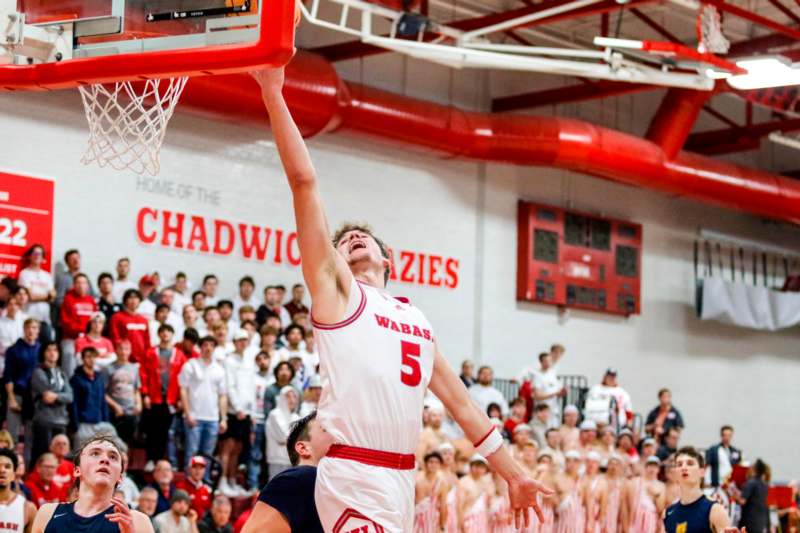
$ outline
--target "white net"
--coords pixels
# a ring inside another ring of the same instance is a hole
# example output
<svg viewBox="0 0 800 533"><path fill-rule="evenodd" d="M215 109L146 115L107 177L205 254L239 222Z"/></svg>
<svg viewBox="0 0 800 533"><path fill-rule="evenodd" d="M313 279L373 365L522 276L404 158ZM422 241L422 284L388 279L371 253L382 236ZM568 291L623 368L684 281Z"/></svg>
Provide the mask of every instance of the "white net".
<svg viewBox="0 0 800 533"><path fill-rule="evenodd" d="M706 5L701 8L698 22L700 37L698 46L698 50L703 53L722 54L726 54L730 47L730 41L723 35L721 17L716 7L710 5Z"/></svg>
<svg viewBox="0 0 800 533"><path fill-rule="evenodd" d="M81 160L85 165L96 162L102 167L109 166L117 170L129 169L140 175L146 173L157 175L160 169L159 156L167 125L188 79L187 76L160 80L149 80L142 82L118 82L109 86L97 84L79 87L90 131L87 149Z"/></svg>

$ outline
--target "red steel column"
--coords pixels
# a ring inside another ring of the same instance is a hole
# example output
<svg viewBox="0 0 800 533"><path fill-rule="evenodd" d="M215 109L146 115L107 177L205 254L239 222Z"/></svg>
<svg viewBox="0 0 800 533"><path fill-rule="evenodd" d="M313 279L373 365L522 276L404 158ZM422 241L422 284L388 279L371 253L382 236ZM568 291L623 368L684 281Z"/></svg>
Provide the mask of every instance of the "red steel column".
<svg viewBox="0 0 800 533"><path fill-rule="evenodd" d="M670 89L665 96L647 131L646 138L662 148L667 159L673 159L683 147L695 123L702 108L713 93L712 91L697 91L685 89Z"/></svg>

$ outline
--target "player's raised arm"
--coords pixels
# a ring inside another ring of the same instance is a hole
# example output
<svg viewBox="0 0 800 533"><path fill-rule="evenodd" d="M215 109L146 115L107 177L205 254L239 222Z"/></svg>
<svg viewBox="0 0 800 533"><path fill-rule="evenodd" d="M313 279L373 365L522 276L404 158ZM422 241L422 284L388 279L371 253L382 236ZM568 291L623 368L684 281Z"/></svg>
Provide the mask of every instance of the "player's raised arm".
<svg viewBox="0 0 800 533"><path fill-rule="evenodd" d="M253 71L253 76L261 87L262 95L269 117L276 145L292 192L299 246L302 260L302 271L314 303L314 315L317 320L332 323L340 320L345 311L352 275L348 266L334 248L330 240L330 233L317 183L316 173L306 146L299 130L293 120L282 94L284 79L284 67Z"/></svg>
<svg viewBox="0 0 800 533"><path fill-rule="evenodd" d="M533 507L540 521L543 521L543 515L537 501L537 492L545 495L552 494L552 491L539 482L528 477L513 459L508 451L502 444L502 438L489 420L487 415L479 410L472 401L460 379L450 367L446 360L437 348L434 364L433 374L429 385L430 390L440 399L467 436L475 445L479 453L485 457L491 465L509 484L509 496L516 527L519 528L523 523L527 528L530 520L527 508Z"/></svg>

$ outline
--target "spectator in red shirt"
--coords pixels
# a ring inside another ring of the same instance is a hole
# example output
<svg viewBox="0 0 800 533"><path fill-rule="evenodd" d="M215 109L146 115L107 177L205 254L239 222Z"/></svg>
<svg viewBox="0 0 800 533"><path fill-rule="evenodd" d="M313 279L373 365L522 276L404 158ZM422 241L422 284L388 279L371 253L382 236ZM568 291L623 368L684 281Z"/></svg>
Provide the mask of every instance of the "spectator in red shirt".
<svg viewBox="0 0 800 533"><path fill-rule="evenodd" d="M58 459L51 453L45 453L36 461L36 470L37 476L28 479L25 484L30 489L33 503L40 507L46 503L57 503L66 499L66 494L62 486L54 483L54 479L58 466Z"/></svg>
<svg viewBox="0 0 800 533"><path fill-rule="evenodd" d="M53 482L62 487L65 492L72 486L74 479L74 464L70 460L66 458L70 453L70 442L67 436L63 434L54 436L49 447L50 451L56 458L59 462Z"/></svg>
<svg viewBox="0 0 800 533"><path fill-rule="evenodd" d="M79 337L75 342L75 349L77 354L82 353L83 349L87 347L92 347L96 349L98 354L97 358L95 362L95 367L98 372L105 368L116 361L116 356L114 346L108 338L103 336L106 320L105 314L101 311L97 311L92 316L89 322L87 332Z"/></svg>
<svg viewBox="0 0 800 533"><path fill-rule="evenodd" d="M73 286L65 295L60 311L60 321L62 338L61 345L61 367L67 377L72 375L76 366L76 352L75 341L84 332L91 317L98 309L95 299L90 293L90 285L87 275L78 272L74 277Z"/></svg>
<svg viewBox="0 0 800 533"><path fill-rule="evenodd" d="M162 324L158 330L159 344L148 351L141 365L141 372L143 407L143 426L145 430L147 443L146 447L148 462L154 463L166 456L168 435L179 397L178 376L184 364L188 359L183 349L183 344L193 344L193 338L197 337L196 331L190 328L183 335L190 337L177 345L173 343L174 329L168 324Z"/></svg>
<svg viewBox="0 0 800 533"><path fill-rule="evenodd" d="M176 488L185 491L189 494L191 502L189 506L197 512L198 517L203 517L207 511L211 509L212 503L212 495L210 487L204 483L204 479L207 463L206 459L201 456L193 456L189 463L189 472L186 478L176 483Z"/></svg>
<svg viewBox="0 0 800 533"><path fill-rule="evenodd" d="M524 398L518 397L510 403L510 414L504 424L504 429L508 436L513 436L515 427L519 424L526 423L526 402Z"/></svg>
<svg viewBox="0 0 800 533"><path fill-rule="evenodd" d="M64 434L57 434L51 441L49 447L50 453L55 456L58 463L52 483L60 488L66 495L74 483L74 464L65 457L70 454L70 443L68 437ZM27 483L39 483L40 476L39 469L34 467L27 478Z"/></svg>
<svg viewBox="0 0 800 533"><path fill-rule="evenodd" d="M148 319L136 311L142 299L140 291L133 289L129 289L124 292L123 305L123 310L113 315L110 326L111 341L115 345L122 339L128 339L131 344L131 362L140 362L145 356L150 347L150 338L148 324Z"/></svg>

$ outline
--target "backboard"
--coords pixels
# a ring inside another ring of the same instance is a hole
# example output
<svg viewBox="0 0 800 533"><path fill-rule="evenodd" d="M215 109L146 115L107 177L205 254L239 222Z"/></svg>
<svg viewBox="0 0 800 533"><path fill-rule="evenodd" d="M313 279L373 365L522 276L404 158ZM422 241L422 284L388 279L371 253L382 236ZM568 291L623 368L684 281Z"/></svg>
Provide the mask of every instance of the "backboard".
<svg viewBox="0 0 800 533"><path fill-rule="evenodd" d="M295 0L0 0L0 89L15 90L56 89L94 84L247 71L262 65L278 65L287 63L293 53Z"/></svg>

